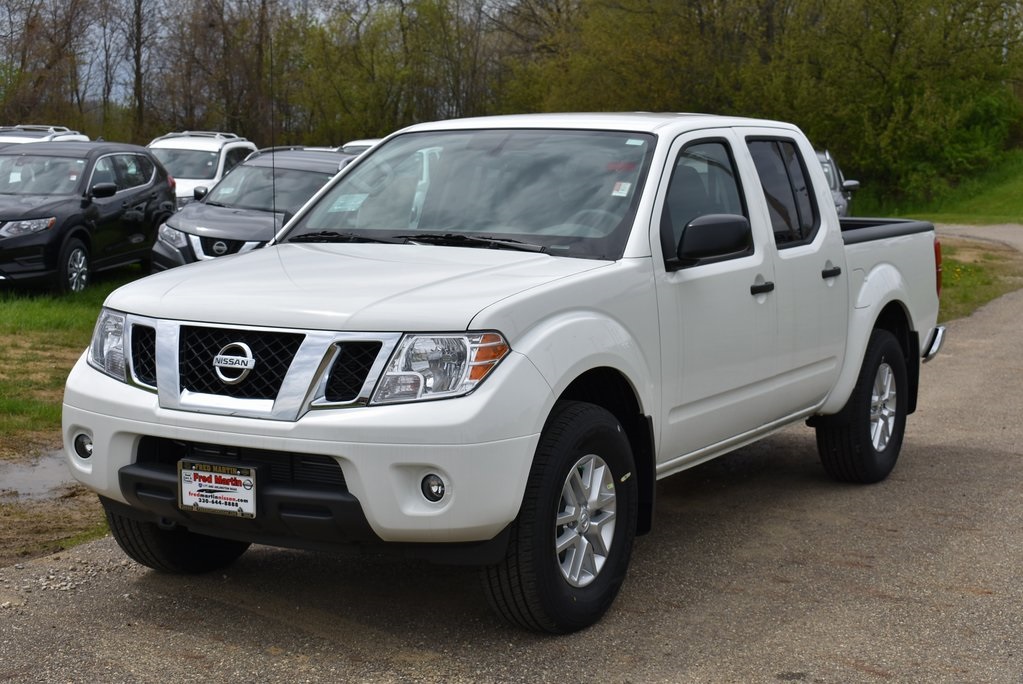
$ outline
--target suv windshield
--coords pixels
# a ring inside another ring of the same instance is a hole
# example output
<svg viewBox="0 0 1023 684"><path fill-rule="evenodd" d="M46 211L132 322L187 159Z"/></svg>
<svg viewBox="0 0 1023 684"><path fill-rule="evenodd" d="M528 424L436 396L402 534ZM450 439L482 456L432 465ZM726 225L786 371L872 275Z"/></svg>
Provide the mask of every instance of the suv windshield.
<svg viewBox="0 0 1023 684"><path fill-rule="evenodd" d="M332 187L290 230L282 242L314 238L328 242L333 233L342 241L374 240L453 245L468 247L506 247L516 242L535 246L552 255L614 260L622 256L650 162L654 136L624 131L504 130L425 132L400 135L379 146Z"/></svg>
<svg viewBox="0 0 1023 684"><path fill-rule="evenodd" d="M314 171L240 165L234 169L219 183L214 187L205 200L209 204L257 210L294 213L331 178L333 174Z"/></svg>
<svg viewBox="0 0 1023 684"><path fill-rule="evenodd" d="M63 157L20 155L0 155L0 194L29 195L67 195L74 194L86 165L86 160L82 159Z"/></svg>
<svg viewBox="0 0 1023 684"><path fill-rule="evenodd" d="M219 153L215 151L208 151L165 148L149 148L153 155L157 157L169 173L175 178L204 180L215 178L218 166Z"/></svg>

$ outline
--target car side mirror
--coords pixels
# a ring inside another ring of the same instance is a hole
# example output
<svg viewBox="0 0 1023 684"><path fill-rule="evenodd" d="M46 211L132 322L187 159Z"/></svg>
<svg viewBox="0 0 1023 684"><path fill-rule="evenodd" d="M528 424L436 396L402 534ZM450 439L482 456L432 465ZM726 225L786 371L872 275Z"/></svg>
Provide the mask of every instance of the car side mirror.
<svg viewBox="0 0 1023 684"><path fill-rule="evenodd" d="M208 188L204 186L199 186L193 189L193 196L195 200L200 200L204 198L208 193Z"/></svg>
<svg viewBox="0 0 1023 684"><path fill-rule="evenodd" d="M752 230L748 219L742 215L724 214L710 214L695 218L684 227L676 253L675 268L683 268L741 256L752 253Z"/></svg>
<svg viewBox="0 0 1023 684"><path fill-rule="evenodd" d="M845 191L849 192L860 189L860 185L859 181L855 180L846 180L843 182L842 189Z"/></svg>
<svg viewBox="0 0 1023 684"><path fill-rule="evenodd" d="M94 184L88 191L87 196L89 199L102 198L106 198L114 196L117 192L117 188L116 184L107 182L102 182Z"/></svg>

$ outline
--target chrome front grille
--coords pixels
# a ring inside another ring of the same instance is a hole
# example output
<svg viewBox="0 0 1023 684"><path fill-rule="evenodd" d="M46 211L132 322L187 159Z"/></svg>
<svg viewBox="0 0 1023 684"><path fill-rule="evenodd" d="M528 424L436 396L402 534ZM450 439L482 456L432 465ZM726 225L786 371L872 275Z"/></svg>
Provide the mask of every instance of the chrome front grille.
<svg viewBox="0 0 1023 684"><path fill-rule="evenodd" d="M240 326L211 326L128 315L130 381L158 394L160 406L165 409L293 421L312 410L366 405L389 357L400 338L399 333L353 333ZM217 356L237 357L243 345L251 355L251 367L244 374L214 363Z"/></svg>
<svg viewBox="0 0 1023 684"><path fill-rule="evenodd" d="M303 340L303 335L296 333L184 326L180 328L179 379L181 389L197 393L217 395L246 399L276 399L285 376ZM228 384L218 377L213 365L213 359L231 344L246 344L251 350L255 364L251 372L241 381L235 384Z"/></svg>

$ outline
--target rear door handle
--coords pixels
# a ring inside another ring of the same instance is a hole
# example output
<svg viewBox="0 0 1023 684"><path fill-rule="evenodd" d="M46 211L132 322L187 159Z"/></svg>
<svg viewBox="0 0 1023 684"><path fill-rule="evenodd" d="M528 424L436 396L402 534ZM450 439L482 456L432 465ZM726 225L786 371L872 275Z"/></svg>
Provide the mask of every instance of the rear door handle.
<svg viewBox="0 0 1023 684"><path fill-rule="evenodd" d="M832 268L824 269L821 274L823 279L828 279L838 277L841 273L841 267L834 267Z"/></svg>
<svg viewBox="0 0 1023 684"><path fill-rule="evenodd" d="M768 293L774 290L775 284L772 282L763 282L765 283L752 285L750 288L751 295L757 295L761 294Z"/></svg>

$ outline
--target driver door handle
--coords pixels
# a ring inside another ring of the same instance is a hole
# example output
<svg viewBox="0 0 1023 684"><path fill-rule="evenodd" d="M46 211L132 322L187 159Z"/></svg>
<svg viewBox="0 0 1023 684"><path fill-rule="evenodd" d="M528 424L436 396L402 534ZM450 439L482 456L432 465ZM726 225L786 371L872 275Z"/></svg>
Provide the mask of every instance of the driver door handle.
<svg viewBox="0 0 1023 684"><path fill-rule="evenodd" d="M838 277L841 273L841 267L834 267L832 268L824 269L821 274L823 279L828 279Z"/></svg>
<svg viewBox="0 0 1023 684"><path fill-rule="evenodd" d="M751 295L757 295L771 292L775 289L775 284L769 281L761 284L755 284L750 287Z"/></svg>

